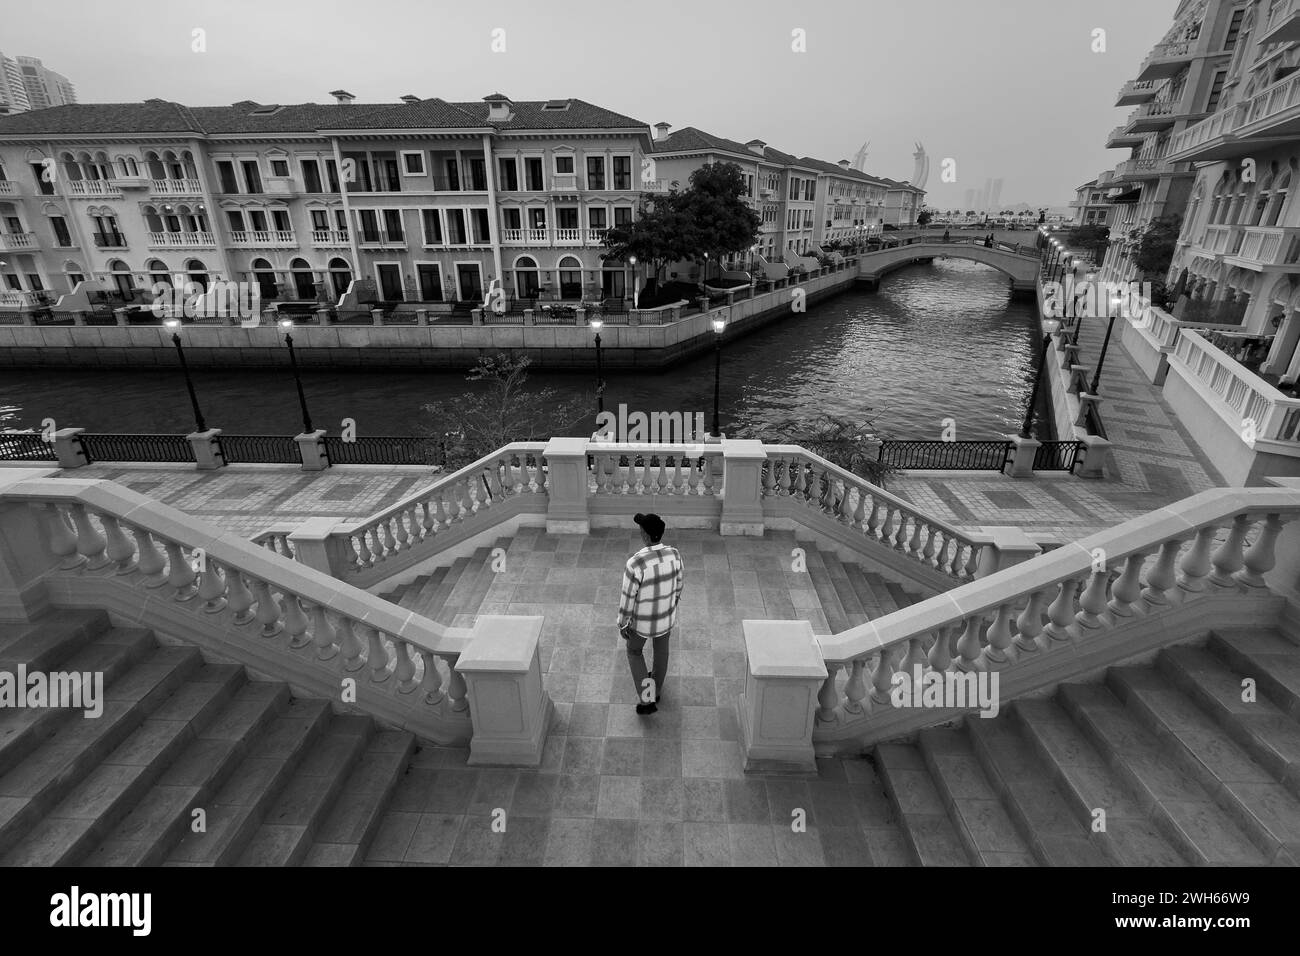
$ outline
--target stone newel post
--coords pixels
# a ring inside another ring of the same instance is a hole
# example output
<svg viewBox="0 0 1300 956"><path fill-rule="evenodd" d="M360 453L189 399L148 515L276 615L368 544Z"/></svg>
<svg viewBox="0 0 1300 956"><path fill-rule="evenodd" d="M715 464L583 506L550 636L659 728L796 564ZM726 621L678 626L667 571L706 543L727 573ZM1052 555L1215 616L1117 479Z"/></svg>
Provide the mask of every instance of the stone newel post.
<svg viewBox="0 0 1300 956"><path fill-rule="evenodd" d="M723 448L723 506L720 529L721 535L740 535L763 536L764 526L761 497L762 491L762 468L767 456L761 441L750 440L724 439L721 443Z"/></svg>
<svg viewBox="0 0 1300 956"><path fill-rule="evenodd" d="M31 506L25 501L6 501L0 498L0 621L28 621L50 608L44 575L54 564L53 556L45 544L40 522L47 519L40 509ZM0 468L0 497L11 486L28 479L46 478L50 469Z"/></svg>
<svg viewBox="0 0 1300 956"><path fill-rule="evenodd" d="M198 470L213 470L226 465L217 440L221 433L221 429L211 428L206 431L191 433L186 436L191 445Z"/></svg>
<svg viewBox="0 0 1300 956"><path fill-rule="evenodd" d="M543 618L539 616L479 615L469 643L454 667L464 677L473 729L469 761L473 765L490 764L524 766L536 766L540 764L554 705L543 687L539 654L539 641Z"/></svg>
<svg viewBox="0 0 1300 956"><path fill-rule="evenodd" d="M568 533L589 534L588 499L587 438L551 438L543 453L548 464L547 491L548 495L547 532L551 534Z"/></svg>
<svg viewBox="0 0 1300 956"><path fill-rule="evenodd" d="M809 622L803 620L787 621L747 621L743 622L746 656L746 684L738 702L741 739L747 771L762 761L772 761L806 770L816 770L815 757L812 741L818 693L828 674Z"/></svg>
<svg viewBox="0 0 1300 956"><path fill-rule="evenodd" d="M329 467L330 463L326 455L323 440L326 434L325 429L318 429L312 432L295 435L304 471L322 471Z"/></svg>
<svg viewBox="0 0 1300 956"><path fill-rule="evenodd" d="M341 525L339 518L326 516L308 518L287 536L293 546L295 560L337 579L343 579L349 566L351 549L348 538L342 534L333 534Z"/></svg>
<svg viewBox="0 0 1300 956"><path fill-rule="evenodd" d="M76 437L86 430L80 428L63 428L54 433L54 449L60 468L68 469L81 467L87 464L86 457Z"/></svg>

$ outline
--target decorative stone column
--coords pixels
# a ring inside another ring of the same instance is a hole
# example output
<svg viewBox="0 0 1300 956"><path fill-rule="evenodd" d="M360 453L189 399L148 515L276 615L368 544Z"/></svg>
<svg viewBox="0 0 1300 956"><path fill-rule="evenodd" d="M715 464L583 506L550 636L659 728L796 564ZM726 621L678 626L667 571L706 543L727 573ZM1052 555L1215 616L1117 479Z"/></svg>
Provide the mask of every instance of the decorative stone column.
<svg viewBox="0 0 1300 956"><path fill-rule="evenodd" d="M587 325L586 313L586 309L580 307L575 309L575 325L579 327L583 327Z"/></svg>
<svg viewBox="0 0 1300 956"><path fill-rule="evenodd" d="M815 754L812 741L818 693L828 674L809 622L804 620L776 621L747 620L742 623L746 655L745 688L738 700L740 732L746 771L766 762L776 762L798 770L816 771Z"/></svg>
<svg viewBox="0 0 1300 956"><path fill-rule="evenodd" d="M1079 414L1074 423L1075 426L1082 427L1086 426L1089 409L1099 405L1102 399L1098 396L1081 390L1078 395L1080 406Z"/></svg>
<svg viewBox="0 0 1300 956"><path fill-rule="evenodd" d="M304 471L321 471L331 466L325 451L324 440L327 431L323 429L318 429L312 432L296 435L295 440L298 447Z"/></svg>
<svg viewBox="0 0 1300 956"><path fill-rule="evenodd" d="M421 308L416 310L417 322L417 326L427 326L429 323L428 318L429 314L427 309Z"/></svg>
<svg viewBox="0 0 1300 956"><path fill-rule="evenodd" d="M77 468L89 464L79 441L75 439L86 430L80 428L64 428L55 432L53 446L60 468Z"/></svg>
<svg viewBox="0 0 1300 956"><path fill-rule="evenodd" d="M720 528L722 536L742 535L762 536L765 528L762 507L762 468L767 456L761 441L728 439L721 442L723 449L723 506Z"/></svg>
<svg viewBox="0 0 1300 956"><path fill-rule="evenodd" d="M1032 477L1034 460L1041 443L1037 439L1023 437L1017 434L1009 436L1009 441L1015 446L1013 452L1011 461L1004 468L1004 472L1011 477Z"/></svg>
<svg viewBox="0 0 1300 956"><path fill-rule="evenodd" d="M315 313L318 322L323 328L329 324L329 309L317 309Z"/></svg>
<svg viewBox="0 0 1300 956"><path fill-rule="evenodd" d="M1085 450L1084 459L1077 473L1080 478L1105 478L1105 465L1109 456L1110 442L1098 435L1086 435L1081 437Z"/></svg>
<svg viewBox="0 0 1300 956"><path fill-rule="evenodd" d="M377 326L383 326L383 310L375 308L370 310L372 321L372 325Z"/></svg>
<svg viewBox="0 0 1300 956"><path fill-rule="evenodd" d="M587 438L551 438L543 453L548 465L547 490L548 495L547 532L551 534L564 533L588 534L590 530L588 511L588 499Z"/></svg>
<svg viewBox="0 0 1300 956"><path fill-rule="evenodd" d="M482 308L475 308L471 310L472 325L476 326L480 326L484 325L484 316Z"/></svg>
<svg viewBox="0 0 1300 956"><path fill-rule="evenodd" d="M303 521L287 538L293 547L295 560L340 580L344 578L352 559L350 540L339 531L344 526L336 516L316 516Z"/></svg>
<svg viewBox="0 0 1300 956"><path fill-rule="evenodd" d="M227 465L221 453L217 438L222 433L221 429L211 428L204 432L192 433L186 436L191 445L198 470L214 470Z"/></svg>
<svg viewBox="0 0 1300 956"><path fill-rule="evenodd" d="M543 620L541 616L479 615L474 626L469 644L459 657L454 669L464 677L473 731L468 762L472 765L502 765L536 767L540 764L554 705L543 687L539 653L539 641Z"/></svg>
<svg viewBox="0 0 1300 956"><path fill-rule="evenodd" d="M979 564L975 574L976 579L982 578L1028 560L1042 553L1041 547L1035 542L1019 527L992 526L982 528L977 539L987 542L987 546L981 551Z"/></svg>
<svg viewBox="0 0 1300 956"><path fill-rule="evenodd" d="M531 327L535 325L535 310L531 308L528 308L523 311L523 325L526 327Z"/></svg>

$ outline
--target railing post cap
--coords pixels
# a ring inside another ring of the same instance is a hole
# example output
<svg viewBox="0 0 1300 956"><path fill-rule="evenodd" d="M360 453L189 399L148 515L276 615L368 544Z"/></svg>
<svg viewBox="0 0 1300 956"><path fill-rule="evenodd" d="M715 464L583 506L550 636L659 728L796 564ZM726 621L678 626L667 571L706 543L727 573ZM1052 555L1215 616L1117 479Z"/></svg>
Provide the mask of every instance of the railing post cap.
<svg viewBox="0 0 1300 956"><path fill-rule="evenodd" d="M551 437L542 453L546 457L586 455L589 439L578 437Z"/></svg>
<svg viewBox="0 0 1300 956"><path fill-rule="evenodd" d="M311 432L305 432L295 436L295 441L318 441L323 438L327 433L326 429L317 429Z"/></svg>
<svg viewBox="0 0 1300 956"><path fill-rule="evenodd" d="M755 439L728 439L723 435L721 442L724 458L745 459L766 459L767 455L763 442Z"/></svg>
<svg viewBox="0 0 1300 956"><path fill-rule="evenodd" d="M818 642L807 620L743 620L742 627L745 642L748 673L756 677L806 677L824 680L828 674Z"/></svg>
<svg viewBox="0 0 1300 956"><path fill-rule="evenodd" d="M80 427L66 427L57 430L53 433L55 438L68 438L85 432L86 430Z"/></svg>
<svg viewBox="0 0 1300 956"><path fill-rule="evenodd" d="M288 533L289 540L294 541L324 540L328 538L336 531L344 527L344 523L334 516L314 516L303 521L292 531Z"/></svg>
<svg viewBox="0 0 1300 956"><path fill-rule="evenodd" d="M1108 440L1098 435L1090 434L1080 435L1078 440L1082 442L1086 448L1090 449L1094 447L1100 449L1108 447L1112 444Z"/></svg>
<svg viewBox="0 0 1300 956"><path fill-rule="evenodd" d="M479 615L472 629L469 644L460 654L455 665L456 671L523 673L529 671L536 654L543 622L543 616L495 615Z"/></svg>
<svg viewBox="0 0 1300 956"><path fill-rule="evenodd" d="M186 439L214 439L222 434L222 429L218 428L210 428L206 431L202 432L194 432L186 435Z"/></svg>

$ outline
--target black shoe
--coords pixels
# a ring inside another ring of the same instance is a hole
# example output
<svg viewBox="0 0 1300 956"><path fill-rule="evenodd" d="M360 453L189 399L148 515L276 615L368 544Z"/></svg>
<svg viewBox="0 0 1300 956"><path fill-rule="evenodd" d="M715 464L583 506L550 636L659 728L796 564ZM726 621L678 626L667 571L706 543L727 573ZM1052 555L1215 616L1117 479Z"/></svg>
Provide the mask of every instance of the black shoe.
<svg viewBox="0 0 1300 956"><path fill-rule="evenodd" d="M649 715L657 712L657 707L654 703L647 704L641 703L643 704L637 704L635 710L638 715Z"/></svg>

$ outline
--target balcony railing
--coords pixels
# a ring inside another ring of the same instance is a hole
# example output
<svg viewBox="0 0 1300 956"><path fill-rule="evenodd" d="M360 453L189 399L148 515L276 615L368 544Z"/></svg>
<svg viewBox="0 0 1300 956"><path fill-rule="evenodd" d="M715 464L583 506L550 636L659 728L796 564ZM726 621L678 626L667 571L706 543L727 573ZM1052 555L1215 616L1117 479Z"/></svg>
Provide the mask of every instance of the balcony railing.
<svg viewBox="0 0 1300 956"><path fill-rule="evenodd" d="M152 247L179 248L214 247L216 243L213 234L209 232L149 232L148 244Z"/></svg>
<svg viewBox="0 0 1300 956"><path fill-rule="evenodd" d="M13 308L30 308L45 305L48 301L48 293L44 291L31 291L5 290L0 292L0 307Z"/></svg>
<svg viewBox="0 0 1300 956"><path fill-rule="evenodd" d="M37 244L35 234L31 232L23 232L19 233L0 233L0 251L15 251L35 248Z"/></svg>
<svg viewBox="0 0 1300 956"><path fill-rule="evenodd" d="M127 248L127 243L126 237L120 233L97 233L93 233L93 241L96 247L105 248Z"/></svg>
<svg viewBox="0 0 1300 956"><path fill-rule="evenodd" d="M574 192L578 190L577 176L573 173L566 174L554 174L551 179L551 191Z"/></svg>
<svg viewBox="0 0 1300 956"><path fill-rule="evenodd" d="M0 180L0 195L18 195L19 193L16 182L8 180Z"/></svg>
<svg viewBox="0 0 1300 956"><path fill-rule="evenodd" d="M313 244L320 246L345 246L349 244L349 240L347 231L341 230L313 230L311 234Z"/></svg>
<svg viewBox="0 0 1300 956"><path fill-rule="evenodd" d="M1230 254L1240 260L1262 266L1287 265L1296 265L1300 258L1300 228L1268 227L1251 226L1243 229L1244 234L1239 251Z"/></svg>
<svg viewBox="0 0 1300 956"><path fill-rule="evenodd" d="M1300 400L1288 397L1246 369L1220 349L1211 344L1198 332L1183 327L1179 336L1171 362L1175 360L1220 404L1220 412L1233 419L1241 434L1252 433L1256 439L1296 443L1300 441Z"/></svg>
<svg viewBox="0 0 1300 956"><path fill-rule="evenodd" d="M199 180L191 178L175 179L150 179L150 190L153 194L179 196L201 196L202 192Z"/></svg>
<svg viewBox="0 0 1300 956"><path fill-rule="evenodd" d="M1215 255L1235 255L1241 244L1242 238L1242 227L1231 225L1213 225L1206 228L1199 245L1205 252Z"/></svg>
<svg viewBox="0 0 1300 956"><path fill-rule="evenodd" d="M576 228L559 228L555 230L555 245L577 245L581 244L581 230Z"/></svg>
<svg viewBox="0 0 1300 956"><path fill-rule="evenodd" d="M1199 146L1208 152L1210 146L1221 146L1266 132L1283 121L1292 122L1296 119L1300 102L1300 73L1295 73L1264 89L1248 100L1220 112L1172 137L1168 153L1186 159L1197 155ZM1224 152L1223 156L1232 155L1247 148L1247 144L1242 144L1237 150ZM1222 143L1209 143L1222 138Z"/></svg>
<svg viewBox="0 0 1300 956"><path fill-rule="evenodd" d="M1170 99L1162 99L1149 102L1140 107L1131 114L1125 127L1134 132L1141 132L1146 133L1155 131L1174 125L1174 115L1178 112L1178 102Z"/></svg>
<svg viewBox="0 0 1300 956"><path fill-rule="evenodd" d="M121 190L113 180L68 180L69 193L74 196L116 196L121 195Z"/></svg>
<svg viewBox="0 0 1300 956"><path fill-rule="evenodd" d="M231 235L232 243L236 245L251 246L297 246L297 241L293 231L234 231Z"/></svg>
<svg viewBox="0 0 1300 956"><path fill-rule="evenodd" d="M1153 80L1142 81L1136 80L1130 80L1122 86L1117 96L1116 106L1134 105L1154 97L1159 84Z"/></svg>
<svg viewBox="0 0 1300 956"><path fill-rule="evenodd" d="M1272 10L1260 39L1261 44L1268 44L1300 40L1300 0L1283 0Z"/></svg>

